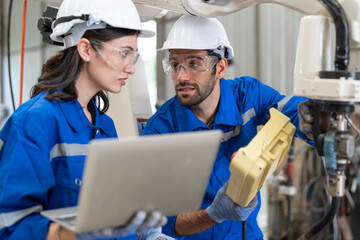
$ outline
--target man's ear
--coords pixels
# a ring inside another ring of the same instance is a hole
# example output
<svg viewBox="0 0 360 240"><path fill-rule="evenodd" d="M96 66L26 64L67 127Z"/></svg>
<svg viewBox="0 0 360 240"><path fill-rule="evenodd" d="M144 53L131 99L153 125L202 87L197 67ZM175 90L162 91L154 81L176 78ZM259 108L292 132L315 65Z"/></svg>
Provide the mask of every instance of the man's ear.
<svg viewBox="0 0 360 240"><path fill-rule="evenodd" d="M228 64L227 60L224 58L222 58L217 64L216 68L217 72L216 73L216 78L220 79L224 77L225 76Z"/></svg>
<svg viewBox="0 0 360 240"><path fill-rule="evenodd" d="M80 56L85 62L89 62L91 59L91 46L89 40L85 38L81 38L78 43L77 46L77 50Z"/></svg>

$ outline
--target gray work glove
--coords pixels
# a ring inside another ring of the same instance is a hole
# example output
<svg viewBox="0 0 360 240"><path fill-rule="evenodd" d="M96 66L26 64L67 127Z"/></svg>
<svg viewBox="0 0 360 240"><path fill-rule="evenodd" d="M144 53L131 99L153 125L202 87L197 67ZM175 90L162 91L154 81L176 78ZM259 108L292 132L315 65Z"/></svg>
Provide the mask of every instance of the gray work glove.
<svg viewBox="0 0 360 240"><path fill-rule="evenodd" d="M166 216L165 216L160 213L155 211L147 215L144 211L138 211L134 217L133 217L129 223L124 226L120 227L112 227L99 230L82 233L76 235L79 240L90 240L100 238L109 238L122 237L130 235L137 234L148 229L160 227L166 224L167 220Z"/></svg>
<svg viewBox="0 0 360 240"><path fill-rule="evenodd" d="M139 239L140 240L175 240L174 238L167 236L161 233L155 229L153 228L152 228L145 231L144 231L140 234Z"/></svg>
<svg viewBox="0 0 360 240"><path fill-rule="evenodd" d="M310 102L310 100L307 100L298 104L298 109L299 123L300 131L308 138L312 140L314 140L314 136L313 127L314 118L309 106Z"/></svg>
<svg viewBox="0 0 360 240"><path fill-rule="evenodd" d="M225 220L230 220L245 221L248 217L253 211L256 207L258 203L256 195L246 208L241 207L229 198L226 194L227 183L222 187L220 188L214 200L210 206L205 209L207 213L212 219L218 223L220 223Z"/></svg>

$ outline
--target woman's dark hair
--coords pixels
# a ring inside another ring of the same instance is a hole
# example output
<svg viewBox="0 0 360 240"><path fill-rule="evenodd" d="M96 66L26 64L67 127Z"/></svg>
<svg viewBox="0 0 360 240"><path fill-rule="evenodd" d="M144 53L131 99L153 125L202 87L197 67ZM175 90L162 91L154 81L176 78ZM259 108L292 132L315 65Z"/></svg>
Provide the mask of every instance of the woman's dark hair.
<svg viewBox="0 0 360 240"><path fill-rule="evenodd" d="M45 99L52 101L66 101L78 98L77 97L77 92L75 88L75 81L83 67L83 61L77 51L77 47L74 46L61 51L46 61L42 68L40 77L38 79L38 83L34 85L31 91L31 98L45 91L46 95ZM106 42L107 41L124 36L138 34L136 30L123 29L119 28L111 28L91 30L86 31L83 37L89 40L98 40ZM100 113L105 113L109 107L109 101L104 91L100 91L92 98L99 106L100 98L103 102L103 106L102 109L98 106Z"/></svg>

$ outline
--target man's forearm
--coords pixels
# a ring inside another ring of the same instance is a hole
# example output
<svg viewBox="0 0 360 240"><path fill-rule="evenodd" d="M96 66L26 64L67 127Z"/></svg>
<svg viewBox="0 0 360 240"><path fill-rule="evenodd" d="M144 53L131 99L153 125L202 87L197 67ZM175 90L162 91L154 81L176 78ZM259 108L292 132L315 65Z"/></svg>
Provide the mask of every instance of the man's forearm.
<svg viewBox="0 0 360 240"><path fill-rule="evenodd" d="M216 222L208 216L205 209L201 209L201 210L193 212L190 212L179 214L176 219L175 226L175 230L176 234L180 236L187 235L197 234L202 232L208 229L214 225L216 224Z"/></svg>

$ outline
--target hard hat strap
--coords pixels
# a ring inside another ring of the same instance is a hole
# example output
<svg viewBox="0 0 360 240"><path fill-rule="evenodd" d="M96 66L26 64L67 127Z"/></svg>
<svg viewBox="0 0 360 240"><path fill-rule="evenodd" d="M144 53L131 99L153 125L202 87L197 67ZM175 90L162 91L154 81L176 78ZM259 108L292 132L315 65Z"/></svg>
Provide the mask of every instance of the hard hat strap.
<svg viewBox="0 0 360 240"><path fill-rule="evenodd" d="M83 35L87 30L98 29L103 29L107 27L107 24L102 22L98 24L89 25L87 23L83 23L74 25L70 32L66 35L64 37L64 44L65 48L68 48L76 45Z"/></svg>
<svg viewBox="0 0 360 240"><path fill-rule="evenodd" d="M223 46L219 46L219 47L213 50L214 53L218 55L219 55L220 59L225 58L229 57L228 56L228 53L227 48Z"/></svg>
<svg viewBox="0 0 360 240"><path fill-rule="evenodd" d="M88 21L90 18L90 14L83 14L80 16L68 16L59 18L54 21L53 24L52 28L54 29L58 24L71 21L75 19L79 19L84 21Z"/></svg>

